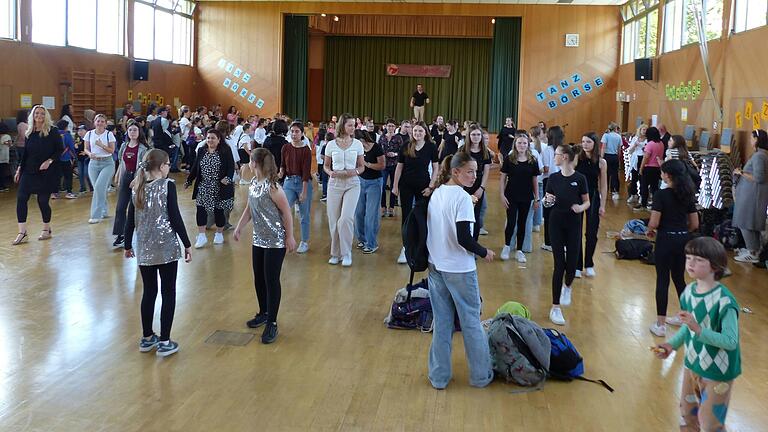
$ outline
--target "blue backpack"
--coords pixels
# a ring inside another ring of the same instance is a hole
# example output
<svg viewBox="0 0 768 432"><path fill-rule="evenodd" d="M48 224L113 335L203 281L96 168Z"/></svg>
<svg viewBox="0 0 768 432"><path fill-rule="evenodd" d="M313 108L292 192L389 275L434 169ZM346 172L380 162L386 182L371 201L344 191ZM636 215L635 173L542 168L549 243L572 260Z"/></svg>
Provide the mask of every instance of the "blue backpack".
<svg viewBox="0 0 768 432"><path fill-rule="evenodd" d="M601 379L596 380L583 377L584 369L583 359L575 347L565 334L561 333L554 329L544 329L545 334L549 337L551 345L549 375L550 378L566 381L579 380L591 382L601 385L611 392L615 390Z"/></svg>

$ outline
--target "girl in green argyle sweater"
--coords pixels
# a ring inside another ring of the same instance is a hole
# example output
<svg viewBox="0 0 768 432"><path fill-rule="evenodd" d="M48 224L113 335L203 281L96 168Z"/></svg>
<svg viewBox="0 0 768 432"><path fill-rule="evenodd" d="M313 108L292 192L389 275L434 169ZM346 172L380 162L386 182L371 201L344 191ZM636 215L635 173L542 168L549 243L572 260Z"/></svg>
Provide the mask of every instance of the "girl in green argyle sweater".
<svg viewBox="0 0 768 432"><path fill-rule="evenodd" d="M682 310L678 315L684 325L669 341L654 348L657 357L664 359L680 346L685 344L685 366L680 405L682 418L680 431L723 431L734 380L741 372L738 324L739 305L732 293L719 281L726 268L727 256L723 245L711 237L700 237L686 243L686 271L697 280L687 286L680 298Z"/></svg>

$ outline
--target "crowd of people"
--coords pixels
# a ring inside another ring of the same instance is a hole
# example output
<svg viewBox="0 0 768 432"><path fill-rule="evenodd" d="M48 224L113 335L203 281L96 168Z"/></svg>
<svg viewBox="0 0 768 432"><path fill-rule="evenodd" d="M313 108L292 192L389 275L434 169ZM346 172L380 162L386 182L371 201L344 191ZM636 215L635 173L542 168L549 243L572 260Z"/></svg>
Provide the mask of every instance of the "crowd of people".
<svg viewBox="0 0 768 432"><path fill-rule="evenodd" d="M325 203L330 239L329 264L351 267L355 247L365 254L378 253L381 218L394 217L398 208L403 226L418 203L428 205L429 280L435 327L429 362L429 378L435 388L445 388L451 376L450 351L454 314L459 314L473 385L485 386L493 377L481 323L476 258L493 261L495 252L479 244L488 205L500 204L507 215L500 258L525 263L532 248L532 232L544 231L542 249L553 254L551 323L565 325L563 309L571 304L574 279L597 276L594 257L600 224L608 199L620 200L620 166L628 167L627 200L636 212L649 211L648 234L656 239L656 320L649 329L655 336L666 337L668 325L682 328L667 344L659 344L657 354L663 358L683 343L689 350L701 344L713 353L723 350L735 364L716 379L731 382L738 374L738 337L736 317L731 306L698 312L695 300L716 290L736 306L734 297L719 281L726 267L723 245L696 236L699 222L694 175L698 170L682 137L655 126L641 125L633 136L622 136L617 124L611 122L604 133L584 132L576 143L567 143L564 128L539 123L527 130L517 128L509 117L497 136L498 152L489 146L489 137L482 124L437 118L429 125L419 118L429 97L420 88L410 102L419 117L399 122L388 118L379 126L371 119L344 114L319 124L319 128L277 113L274 118L244 117L234 106L223 112L220 107L179 107L175 117L170 107L149 105L146 115L136 115L128 103L117 121L87 109L83 124L76 124L69 104L63 107L57 124L43 105L19 114L16 142L5 128L0 130L0 172L11 166L10 149L15 149L14 180L17 184L18 233L13 245L27 242L27 200L36 194L43 224L38 240L52 238L50 198L76 199L92 190L89 223L99 223L110 216L107 198L110 189L118 193L113 222L114 247L124 247L126 257L136 257L144 285L141 309L143 332L139 350L167 357L180 348L169 336L174 313L177 260L192 260L191 249L208 245L207 230L215 226L213 245L225 243L225 231L233 228L233 240L240 241L249 221L252 225L252 264L259 311L246 325L251 328L264 327L262 343L275 342L281 293L280 272L287 252L309 253L313 192ZM763 129L752 132L753 156L738 171L732 224L742 232L747 247L737 253L736 261L758 263L768 204L768 136ZM192 244L179 211L178 192L168 173L185 172L184 189L193 186L198 234ZM709 386L707 368L692 361L685 388ZM163 300L160 337L151 330L158 275ZM230 222L239 184L248 187L244 211L234 227ZM499 192L496 203L486 193L492 164L500 165ZM667 310L670 278L684 311L670 316ZM702 313L724 326L701 329ZM293 237L293 208L300 227L299 243ZM73 174L79 179L80 195L73 192ZM685 270L698 281L686 286ZM404 244L396 262L406 263ZM0 192L9 188L0 175Z"/></svg>

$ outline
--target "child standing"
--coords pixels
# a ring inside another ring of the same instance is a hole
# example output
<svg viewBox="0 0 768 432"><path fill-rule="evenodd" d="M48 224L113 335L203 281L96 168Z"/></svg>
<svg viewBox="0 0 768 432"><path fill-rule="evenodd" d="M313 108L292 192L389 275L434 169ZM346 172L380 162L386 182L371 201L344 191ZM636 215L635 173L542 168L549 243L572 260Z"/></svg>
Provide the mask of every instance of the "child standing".
<svg viewBox="0 0 768 432"><path fill-rule="evenodd" d="M734 381L741 373L738 321L739 306L733 294L720 281L726 268L727 256L723 245L711 237L700 237L688 242L685 248L686 258L686 271L697 280L688 285L681 296L682 311L679 316L683 324L680 330L666 343L657 346L654 350L659 358L667 358L674 350L685 344L685 366L680 405L682 418L681 431L706 431L725 430L725 421Z"/></svg>
<svg viewBox="0 0 768 432"><path fill-rule="evenodd" d="M73 177L73 163L77 155L72 135L67 131L68 123L66 120L60 120L57 124L58 129L63 141L64 146L64 150L60 156L61 178L62 181L59 190L67 191L65 197L68 199L73 199L77 197L72 191ZM58 190L56 193L52 194L52 198L55 199L59 198Z"/></svg>
<svg viewBox="0 0 768 432"><path fill-rule="evenodd" d="M191 260L191 244L179 211L176 189L173 181L167 178L170 168L169 156L164 150L153 149L148 151L139 166L131 185L133 196L129 206L125 229L125 241L124 245L126 258L137 257L144 288L141 306L141 315L143 330L143 337L139 343L139 351L148 352L157 347L156 355L163 357L173 354L179 350L179 344L169 338L175 310L177 267L181 255L178 238L184 243L184 259L188 264ZM162 300L161 317L161 333L159 339L154 333L152 328L155 303L158 291L157 280L160 275ZM132 249L133 229L137 230L136 252Z"/></svg>
<svg viewBox="0 0 768 432"><path fill-rule="evenodd" d="M257 328L266 324L262 337L262 343L267 344L274 342L278 334L276 321L281 298L280 274L286 251L291 252L297 247L293 234L293 223L290 206L283 190L279 185L278 170L271 152L264 148L256 148L251 153L250 167L254 175L249 188L247 204L233 235L235 241L239 241L241 230L249 221L253 220L252 259L255 288L260 311L245 324L250 328Z"/></svg>

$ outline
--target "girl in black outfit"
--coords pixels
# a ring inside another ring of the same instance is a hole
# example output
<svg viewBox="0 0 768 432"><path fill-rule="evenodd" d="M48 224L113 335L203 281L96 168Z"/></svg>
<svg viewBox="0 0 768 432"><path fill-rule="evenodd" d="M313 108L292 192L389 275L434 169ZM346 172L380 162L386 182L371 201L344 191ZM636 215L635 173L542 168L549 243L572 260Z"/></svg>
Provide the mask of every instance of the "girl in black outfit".
<svg viewBox="0 0 768 432"><path fill-rule="evenodd" d="M516 260L521 263L526 263L526 258L522 250L525 237L525 226L532 199L534 203L534 210L539 207L539 194L537 177L540 173L538 162L530 150L530 138L524 134L519 134L515 140L513 149L509 155L503 158L500 179L501 200L506 210L507 219L505 230L505 245L501 254L501 260L509 260L512 233L517 225Z"/></svg>
<svg viewBox="0 0 768 432"><path fill-rule="evenodd" d="M278 167L281 166L282 147L287 144L286 135L289 129L286 121L281 119L273 121L272 128L272 133L268 136L266 138L262 146L270 151L273 155L275 162Z"/></svg>
<svg viewBox="0 0 768 432"><path fill-rule="evenodd" d="M27 228L26 224L28 208L27 204L31 195L36 194L43 221L43 230L37 240L46 240L51 238L52 231L50 225L52 213L49 200L52 193L57 193L59 188L59 156L64 152L63 141L57 129L53 124L49 112L41 105L36 105L31 111L29 119L30 125L25 134L26 139L25 148L17 170L14 177L14 182L19 183L19 189L17 195L17 210L18 234L12 244L17 245L27 240Z"/></svg>
<svg viewBox="0 0 768 432"><path fill-rule="evenodd" d="M669 187L657 191L654 195L650 220L648 224L649 235L656 235L655 254L655 264L657 277L656 288L657 321L651 325L650 330L655 336L664 337L666 333L666 324L681 326L679 318L666 318L670 274L679 298L685 288L685 245L690 238L690 232L698 229L699 222L693 185L684 162L677 160L668 160L661 165L661 177Z"/></svg>
<svg viewBox="0 0 768 432"><path fill-rule="evenodd" d="M591 206L586 213L585 251L580 247L576 274L579 278L581 271L586 267L585 275L589 277L595 277L593 257L596 249L600 218L604 216L607 196L607 161L600 157L600 152L595 150L599 141L597 135L593 132L586 132L582 138L578 159L578 163L575 169L586 177L590 200L591 203L600 204Z"/></svg>
<svg viewBox="0 0 768 432"><path fill-rule="evenodd" d="M455 154L458 150L459 143L462 139L462 137L458 132L458 122L455 120L450 120L447 124L445 133L443 135L442 141L439 145L438 150L440 164L449 155Z"/></svg>
<svg viewBox="0 0 768 432"><path fill-rule="evenodd" d="M501 129L497 137L499 149L501 156L499 157L504 158L512 151L515 144L516 138L516 128L512 117L507 117L505 120L505 125Z"/></svg>
<svg viewBox="0 0 768 432"><path fill-rule="evenodd" d="M402 149L399 155L395 173L394 185L392 193L398 196L402 210L402 225L407 219L415 202L426 199L434 189L439 171L437 147L432 143L425 122L420 122L412 127L412 136ZM404 246L398 259L398 263L406 263ZM430 164L432 169L431 177L429 171Z"/></svg>
<svg viewBox="0 0 768 432"><path fill-rule="evenodd" d="M582 213L590 207L590 198L588 192L587 181L583 174L576 172L574 168L574 162L576 154L575 149L566 144L561 144L555 150L555 164L562 170L549 176L545 198L545 206L551 207L550 220L550 237L554 262L552 285L553 304L549 316L551 322L558 325L566 324L559 305L568 306L571 302L571 285L574 280L580 245ZM565 283L562 282L565 275Z"/></svg>
<svg viewBox="0 0 768 432"><path fill-rule="evenodd" d="M475 222L473 225L473 236L476 241L479 237L480 230L483 226L483 221L480 213L482 208L485 197L486 186L488 182L491 162L491 154L483 138L483 130L478 124L474 123L468 128L468 139L460 150L470 155L477 163L477 175L474 184L470 187L465 187L465 190L473 197L475 216Z"/></svg>

